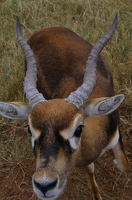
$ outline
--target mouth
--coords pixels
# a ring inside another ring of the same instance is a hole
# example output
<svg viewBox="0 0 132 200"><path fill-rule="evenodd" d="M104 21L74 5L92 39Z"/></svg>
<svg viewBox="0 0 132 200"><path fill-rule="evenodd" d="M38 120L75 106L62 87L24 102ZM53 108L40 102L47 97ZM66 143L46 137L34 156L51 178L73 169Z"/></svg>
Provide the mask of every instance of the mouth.
<svg viewBox="0 0 132 200"><path fill-rule="evenodd" d="M36 195L37 195L39 199L44 200L53 200L57 199L57 197L61 194L63 190L58 190L53 193L55 194L51 194L54 192L53 191L49 191L45 194L43 194L39 191L38 193L38 191L34 191Z"/></svg>
<svg viewBox="0 0 132 200"><path fill-rule="evenodd" d="M54 200L59 196L49 196L51 197L45 196L38 196L39 199L44 200Z"/></svg>

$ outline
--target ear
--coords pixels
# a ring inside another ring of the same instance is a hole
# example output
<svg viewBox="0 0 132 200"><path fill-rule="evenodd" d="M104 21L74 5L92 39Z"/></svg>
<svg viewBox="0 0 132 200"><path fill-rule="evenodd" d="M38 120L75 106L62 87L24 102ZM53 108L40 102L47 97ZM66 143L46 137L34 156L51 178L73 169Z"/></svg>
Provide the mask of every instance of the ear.
<svg viewBox="0 0 132 200"><path fill-rule="evenodd" d="M121 103L124 99L124 95L120 94L122 95L118 95L111 97L109 97L97 98L90 101L85 102L84 107L85 116L88 117L103 115L105 115L109 114L118 108Z"/></svg>
<svg viewBox="0 0 132 200"><path fill-rule="evenodd" d="M27 118L31 111L31 107L28 104L20 102L10 102L8 103L0 102L0 115L1 115L7 118L14 119L23 119L21 120L27 119Z"/></svg>

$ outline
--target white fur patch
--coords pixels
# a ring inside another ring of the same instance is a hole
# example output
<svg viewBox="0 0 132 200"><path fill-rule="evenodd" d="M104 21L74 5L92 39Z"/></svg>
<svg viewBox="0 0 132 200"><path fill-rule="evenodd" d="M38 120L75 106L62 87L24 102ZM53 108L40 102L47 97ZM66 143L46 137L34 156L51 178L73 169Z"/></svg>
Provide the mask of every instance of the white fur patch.
<svg viewBox="0 0 132 200"><path fill-rule="evenodd" d="M31 139L32 147L34 147L35 138L36 140L40 135L41 134L40 131L36 130L33 129L30 117L30 114L28 118L29 122L29 125L31 133Z"/></svg>
<svg viewBox="0 0 132 200"><path fill-rule="evenodd" d="M70 144L73 149L77 149L79 147L81 140L81 138L71 137L73 138L69 139Z"/></svg>
<svg viewBox="0 0 132 200"><path fill-rule="evenodd" d="M118 143L119 137L119 131L117 128L117 130L112 140L113 141L109 141L111 142L102 150L100 157L101 156L107 151L110 149L113 149L116 145Z"/></svg>
<svg viewBox="0 0 132 200"><path fill-rule="evenodd" d="M77 149L79 147L81 139L81 137L75 137L74 134L78 126L83 125L84 123L84 122L83 118L81 114L77 114L74 119L70 126L71 127L69 127L66 129L65 129L59 133L61 134L63 138L67 140L68 139L70 144L73 149Z"/></svg>
<svg viewBox="0 0 132 200"><path fill-rule="evenodd" d="M126 171L125 166L122 159L124 157L124 153L122 157L122 152L119 147L118 145L114 147L113 150L115 157L117 158L113 160L113 161L116 166L121 172L125 172ZM126 161L126 158L125 159Z"/></svg>

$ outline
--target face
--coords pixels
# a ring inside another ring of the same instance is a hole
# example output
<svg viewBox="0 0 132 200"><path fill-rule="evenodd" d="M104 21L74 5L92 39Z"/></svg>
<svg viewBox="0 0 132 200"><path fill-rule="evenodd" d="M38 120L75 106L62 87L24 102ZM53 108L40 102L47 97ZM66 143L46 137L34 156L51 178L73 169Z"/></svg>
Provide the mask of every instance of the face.
<svg viewBox="0 0 132 200"><path fill-rule="evenodd" d="M62 192L67 182L67 177L70 171L76 160L77 154L80 148L81 136L82 131L84 122L83 121L83 112L78 110L72 105L61 100L54 99L50 101L41 103L34 107L29 117L29 129L31 133L32 137L32 146L33 146L36 158L36 170L33 176L32 181L34 191L40 199L45 199L52 200L57 198Z"/></svg>

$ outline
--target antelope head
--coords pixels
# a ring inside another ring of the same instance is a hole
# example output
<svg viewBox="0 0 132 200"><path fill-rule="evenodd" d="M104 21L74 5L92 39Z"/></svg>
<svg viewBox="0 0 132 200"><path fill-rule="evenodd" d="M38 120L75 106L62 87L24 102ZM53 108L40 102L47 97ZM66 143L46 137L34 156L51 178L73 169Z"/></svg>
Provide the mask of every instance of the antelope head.
<svg viewBox="0 0 132 200"><path fill-rule="evenodd" d="M86 118L93 116L106 115L116 110L124 98L123 94L111 97L106 97L95 99L88 101L88 97L92 92L96 84L96 66L98 57L101 51L113 35L117 22L117 14L113 23L113 24L106 34L96 43L91 52L86 63L86 68L82 85L77 90L73 92L65 99L52 99L47 101L42 94L38 91L36 86L37 74L36 62L32 50L23 37L21 31L19 20L17 19L17 35L18 41L24 53L27 63L27 69L24 81L24 90L29 101L29 105L16 102L8 103L0 102L0 114L8 118L15 119L24 119L28 118L29 128L29 132L31 133L32 145L34 149L36 160L36 170L32 178L33 189L39 198L45 200L56 199L62 192L67 182L67 177L69 173L74 166L81 150L81 139Z"/></svg>

